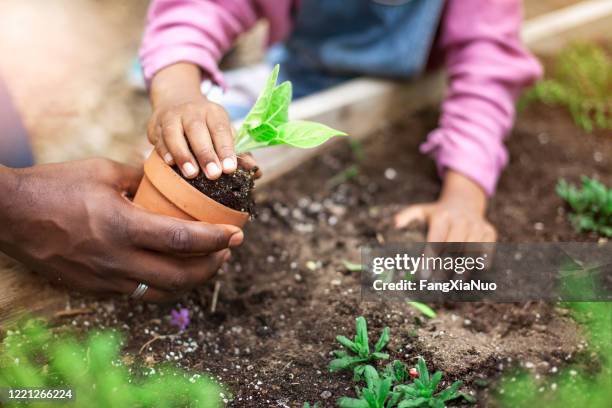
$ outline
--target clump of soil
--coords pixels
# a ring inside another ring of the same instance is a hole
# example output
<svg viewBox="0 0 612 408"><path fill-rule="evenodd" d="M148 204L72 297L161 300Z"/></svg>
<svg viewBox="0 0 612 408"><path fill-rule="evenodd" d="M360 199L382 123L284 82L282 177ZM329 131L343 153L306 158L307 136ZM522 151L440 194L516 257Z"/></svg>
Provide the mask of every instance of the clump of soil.
<svg viewBox="0 0 612 408"><path fill-rule="evenodd" d="M190 184L204 194L223 205L238 211L247 212L253 216L255 215L256 206L253 198L254 182L254 175L258 169L247 170L240 168L233 173L229 174L223 174L218 180L209 180L202 171L193 179L184 178L178 168L174 165L173 170L180 175Z"/></svg>

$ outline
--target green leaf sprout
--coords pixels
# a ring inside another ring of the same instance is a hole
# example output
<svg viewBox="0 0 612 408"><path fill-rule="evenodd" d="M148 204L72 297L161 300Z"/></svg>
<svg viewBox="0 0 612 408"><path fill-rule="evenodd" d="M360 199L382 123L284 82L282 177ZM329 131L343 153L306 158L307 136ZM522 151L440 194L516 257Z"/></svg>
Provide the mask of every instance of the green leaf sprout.
<svg viewBox="0 0 612 408"><path fill-rule="evenodd" d="M334 136L347 136L344 133L319 123L307 121L289 121L288 109L292 98L292 87L289 80L277 85L279 70L279 65L276 65L267 80L265 86L254 105L243 121L235 141L235 149L238 154L265 147L282 144L300 148L312 148L322 144Z"/></svg>

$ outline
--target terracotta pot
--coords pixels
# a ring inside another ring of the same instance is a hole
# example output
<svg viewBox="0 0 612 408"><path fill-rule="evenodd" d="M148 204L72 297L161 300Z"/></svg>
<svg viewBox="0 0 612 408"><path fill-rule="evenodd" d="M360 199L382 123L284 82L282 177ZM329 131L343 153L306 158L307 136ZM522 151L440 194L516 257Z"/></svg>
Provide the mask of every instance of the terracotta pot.
<svg viewBox="0 0 612 408"><path fill-rule="evenodd" d="M134 198L134 203L153 212L187 220L196 220L216 224L228 224L242 227L250 217L248 213L235 210L220 204L194 188L161 159L161 157L154 150L144 164L145 175Z"/></svg>

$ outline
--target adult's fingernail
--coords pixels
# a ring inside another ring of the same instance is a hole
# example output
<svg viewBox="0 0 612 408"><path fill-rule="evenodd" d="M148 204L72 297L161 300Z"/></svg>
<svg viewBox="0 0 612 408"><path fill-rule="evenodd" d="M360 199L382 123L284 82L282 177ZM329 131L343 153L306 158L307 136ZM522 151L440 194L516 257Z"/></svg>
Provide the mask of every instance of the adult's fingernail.
<svg viewBox="0 0 612 408"><path fill-rule="evenodd" d="M228 171L232 171L236 169L236 163L235 159L231 158L225 158L223 161L223 166L224 170Z"/></svg>
<svg viewBox="0 0 612 408"><path fill-rule="evenodd" d="M189 162L188 162L183 165L183 169L186 176L191 177L189 176L194 176L197 172L197 170L194 165Z"/></svg>
<svg viewBox="0 0 612 408"><path fill-rule="evenodd" d="M164 157L164 161L169 165L171 165L173 162L173 158L171 154L170 153L166 153L163 157Z"/></svg>
<svg viewBox="0 0 612 408"><path fill-rule="evenodd" d="M244 238L244 234L242 231L238 231L232 235L229 241L229 247L234 247L238 246L242 243Z"/></svg>
<svg viewBox="0 0 612 408"><path fill-rule="evenodd" d="M214 177L220 174L221 171L220 170L216 163L212 162L211 162L206 165L206 169L208 176Z"/></svg>
<svg viewBox="0 0 612 408"><path fill-rule="evenodd" d="M231 256L231 252L230 250L226 250L226 251L223 257L223 262L227 262L230 258Z"/></svg>

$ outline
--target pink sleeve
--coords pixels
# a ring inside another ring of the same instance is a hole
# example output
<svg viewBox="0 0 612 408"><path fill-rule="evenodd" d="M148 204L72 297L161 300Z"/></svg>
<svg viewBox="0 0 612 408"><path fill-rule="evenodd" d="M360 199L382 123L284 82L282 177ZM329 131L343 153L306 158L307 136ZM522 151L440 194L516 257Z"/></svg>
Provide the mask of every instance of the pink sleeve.
<svg viewBox="0 0 612 408"><path fill-rule="evenodd" d="M146 80L148 84L156 72L165 67L178 62L190 62L199 66L217 83L223 85L223 79L218 66L219 60L231 47L237 36L251 28L260 17L269 18L271 28L270 41L274 42L287 33L290 21L289 16L291 1L283 0L153 0L149 8L146 27L140 53L140 58Z"/></svg>
<svg viewBox="0 0 612 408"><path fill-rule="evenodd" d="M431 154L436 161L439 171L443 175L446 169L452 169L465 175L478 183L489 196L493 194L499 177L508 160L508 155L503 142L513 124L515 112L515 103L522 89L531 84L541 76L542 70L538 62L520 42L519 35L522 13L521 0L448 0L441 28L439 44L443 53L449 79L447 95L442 105L439 128L430 133L427 140L421 147L422 152Z"/></svg>

